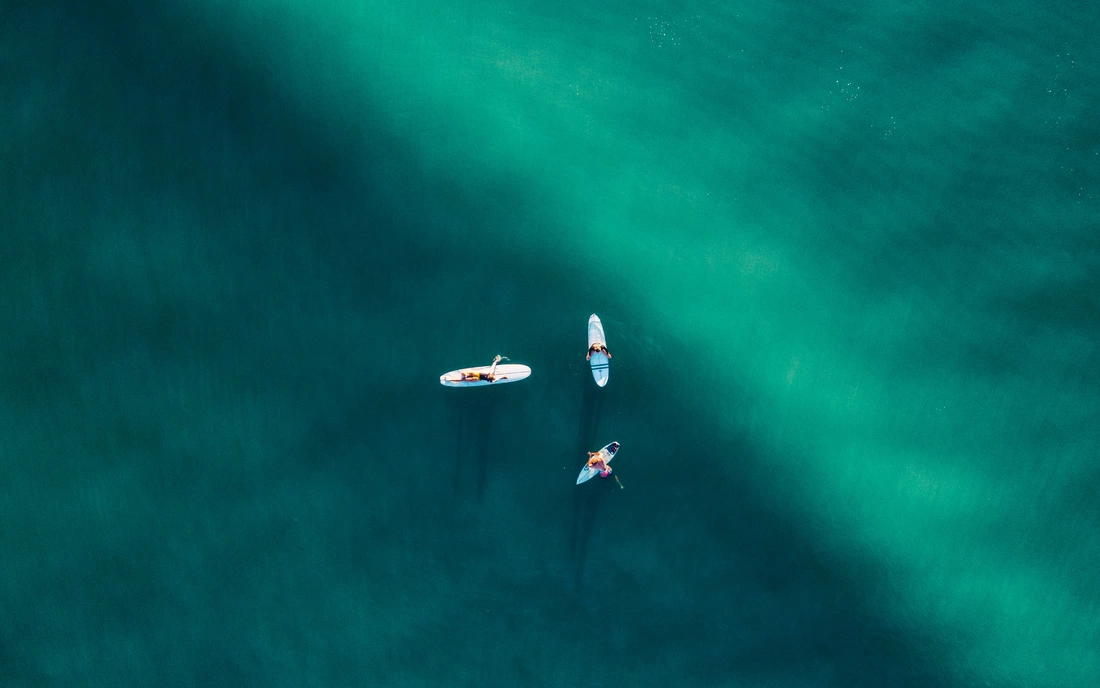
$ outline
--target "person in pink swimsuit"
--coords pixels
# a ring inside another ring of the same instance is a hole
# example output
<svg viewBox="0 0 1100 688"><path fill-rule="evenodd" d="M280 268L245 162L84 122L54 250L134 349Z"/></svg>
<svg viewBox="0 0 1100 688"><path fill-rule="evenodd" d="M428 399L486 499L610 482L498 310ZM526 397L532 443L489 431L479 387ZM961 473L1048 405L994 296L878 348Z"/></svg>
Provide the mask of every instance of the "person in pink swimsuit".
<svg viewBox="0 0 1100 688"><path fill-rule="evenodd" d="M587 464L589 468L599 471L601 478L606 478L610 475L612 471L611 467L607 464L600 452L588 452L589 459Z"/></svg>

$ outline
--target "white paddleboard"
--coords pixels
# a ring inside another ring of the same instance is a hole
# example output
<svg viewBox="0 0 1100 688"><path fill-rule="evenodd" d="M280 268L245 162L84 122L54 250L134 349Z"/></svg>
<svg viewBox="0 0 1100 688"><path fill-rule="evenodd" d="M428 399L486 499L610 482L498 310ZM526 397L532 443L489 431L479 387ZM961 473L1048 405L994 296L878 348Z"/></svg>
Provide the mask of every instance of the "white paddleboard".
<svg viewBox="0 0 1100 688"><path fill-rule="evenodd" d="M523 380L530 376L531 370L528 366L517 364L497 364L494 381L478 380L469 381L463 380L463 373L470 372L489 373L493 366L480 366L451 371L440 376L440 383L445 386L454 387L466 387L496 385Z"/></svg>
<svg viewBox="0 0 1100 688"><path fill-rule="evenodd" d="M591 355L589 360L593 376L598 386L602 387L606 385L609 379L609 369L610 359L602 352L598 352ZM602 323L596 314L592 314L588 322L588 346L598 342L603 343L605 347L607 343Z"/></svg>
<svg viewBox="0 0 1100 688"><path fill-rule="evenodd" d="M601 449L599 453L603 456L605 463L610 464L620 446L618 442L612 442ZM588 466L586 460L586 464L578 476L576 484L579 485L589 480L599 474L599 471Z"/></svg>

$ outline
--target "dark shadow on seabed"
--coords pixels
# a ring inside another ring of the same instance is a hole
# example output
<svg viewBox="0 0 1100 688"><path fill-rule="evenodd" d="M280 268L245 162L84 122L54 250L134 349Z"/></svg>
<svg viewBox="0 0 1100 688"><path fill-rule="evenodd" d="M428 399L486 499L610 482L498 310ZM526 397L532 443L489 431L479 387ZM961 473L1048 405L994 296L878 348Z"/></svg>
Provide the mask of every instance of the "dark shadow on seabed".
<svg viewBox="0 0 1100 688"><path fill-rule="evenodd" d="M594 485L586 484L574 488L571 528L570 533L570 560L574 563L575 571L574 581L577 588L581 587L583 580L588 545L596 525L597 515L605 495L603 490L594 489ZM578 471L589 451L594 451L597 438L606 392L596 386L590 376L583 373L579 376L584 389L578 424L578 436L574 454Z"/></svg>
<svg viewBox="0 0 1100 688"><path fill-rule="evenodd" d="M415 157L392 138L374 131L368 134L380 158L363 162L335 141L316 136L316 123L296 111L250 66L219 56L202 33L159 14L156 4L118 2L105 11L44 2L16 17L5 39L23 32L32 35L83 20L92 26L78 29L83 46L75 55L129 75L122 96L115 92L77 94L95 108L98 98L120 98L118 109L125 113L133 103L161 103L162 109L146 114L163 120L164 132L118 133L129 146L116 155L148 155L150 166L164 163L156 155L176 155L174 166L155 171L151 194L164 182L173 203L192 208L199 220L211 220L240 203L235 194L245 191L259 210L236 225L219 225L216 241L271 271L272 280L282 276L280 261L288 260L297 244L309 247L362 307L383 320L403 293L399 278L423 264L434 265L450 245L429 245L433 230L422 225L395 238L391 228L417 222L415 211L375 189L387 176L383 169L394 156ZM763 678L776 676L799 664L810 647L816 662L832 667L830 685L840 678L872 675L891 685L948 685L935 660L943 649L909 627L902 629L869 603L865 590L875 582L875 572L864 563L844 561L822 549L796 518L759 500L751 485L737 484L721 471L711 471L694 497L716 510L701 516L690 504L671 504L686 520L704 520L720 538L694 542L688 555L702 562L735 549L743 591L756 591L755 581L776 599L792 599L788 612L805 602L808 616L769 644L724 659L724 635L706 634L695 648L706 662L720 662L725 669ZM239 596L252 603L246 582L231 578L198 582L218 591L228 581L237 595L209 594L207 598L178 597L164 581L140 577L126 568L135 555L151 558L168 568L180 562L152 538L145 548L126 548L126 558L110 547L82 546L66 564L45 564L30 590L0 589L10 615L0 633L0 641L16 655L9 667L23 667L11 685L32 685L32 677L50 669L41 659L56 649L55 623L63 625L62 642L74 622L94 623L97 630L92 645L115 633L141 643L147 631L160 633L154 652L171 646L184 655L172 657L165 667L176 666L179 675L159 666L142 675L169 684L183 676L262 682L276 677L260 663L243 663L227 647L253 645L263 639L263 625L233 620ZM218 371L233 371L218 382L238 391L256 385L257 377L287 364L284 349L264 350L268 331L217 331L206 322L210 313L189 303L164 306L151 322L131 319L138 297L121 289L107 289L95 295L105 303L98 317L66 323L76 337L116 337L119 349L136 340L147 343L153 355L185 360L204 355ZM318 446L306 443L262 472L264 479L280 487L278 472L306 467L350 476L365 470L342 452L370 441L387 452L404 447L405 437L388 438L386 424L398 416L400 395L369 394L339 386L340 370L328 370L317 360L308 360L310 368L266 384L285 385L304 409L316 404L335 412L308 414L314 439L347 436L331 446L333 456L324 464L311 463ZM345 583L378 557L391 557L396 563L411 546L394 545L388 524L355 520L364 518L405 519L406 513L367 514L373 503L364 497L356 501L340 493L342 501L320 500L329 510L319 524L341 534L319 560L324 562L332 576ZM714 609L734 611L744 599L720 582L671 618L659 618L661 629L649 616L669 613L658 592L640 585L637 578L623 582L621 595L633 595L631 618L639 633L634 660L659 647L670 627L686 631L695 623L711 625ZM350 684L378 669L356 663L357 640L330 637L333 654L321 656L351 675L293 676L297 684L329 678L329 684ZM766 463L760 449L744 438L724 437L715 444L673 434L670 438L680 451L735 456L747 463ZM218 155L228 138L238 149L247 167L231 189L211 179L203 154ZM53 405L76 393L83 372L81 367L39 370L32 366L10 380L30 386L47 373L55 373ZM23 176L5 191L13 197L26 190L21 206L32 214L47 212L29 204L47 197L55 181L47 170ZM490 222L505 222L462 193L446 194L451 179L418 179L415 171L404 179L444 191L448 211L461 210ZM222 555L230 565L267 555L248 546L247 532L227 545L201 541L197 556ZM222 355L227 335L233 346L255 345L264 359L259 370L235 370ZM535 301L545 297L538 286L551 280L554 261L542 255L536 265L513 264L516 274L523 273ZM354 368L355 375L368 378L355 346L329 341L306 342ZM209 606L212 617L231 621L203 626L162 623L195 602ZM537 193L484 170L485 186L518 205ZM68 64L73 58L64 35L57 43L36 45L28 60ZM597 513L607 490L578 491L582 524ZM284 200L307 189L327 211L323 222L313 217L313 209ZM623 408L642 417L653 411L653 399L623 394ZM30 252L8 252L9 259L29 261L49 252L50 240L33 238ZM83 597L71 605L74 590L96 589L127 605L95 602ZM224 137L181 137L175 127L221 127ZM548 631L534 640L561 635L574 621L547 617ZM422 638L400 639L387 635L396 655L422 646ZM582 410L578 442L590 447L598 426L586 428L584 419L597 414ZM323 230L362 227L359 241L350 244ZM102 154L100 142L81 150L79 141L69 151L81 161ZM507 594L482 600L500 615L515 603ZM233 511L213 505L214 526L231 528ZM374 547L357 559L342 559L331 552L366 544ZM479 443L478 494L482 493L489 444ZM49 336L31 337L27 351L49 352L54 345ZM293 629L305 618L301 610L286 614L278 625ZM257 172L273 167L297 172L278 179ZM298 289L310 290L310 275L290 274ZM577 312L588 312L578 294L565 294ZM587 544L571 548L582 572ZM441 372L422 365L414 373L430 380ZM23 159L37 159L39 150L24 142ZM813 682L822 680L809 665L799 675ZM396 315L388 333L391 344L401 330ZM201 496L201 489L176 484L185 495ZM44 613L54 608L67 610L67 621ZM248 325L262 328L268 314L261 312ZM280 234L274 245L269 243L271 223L277 224ZM649 493L654 502L673 500L655 489ZM237 491L261 489L266 485L242 482ZM333 536L320 528L308 534L312 540ZM691 402L677 402L680 414L691 415ZM89 197L83 201L94 211L105 201ZM892 667L902 657L909 668L901 675ZM464 609L447 609L443 616L465 617ZM56 471L75 469L59 456ZM0 548L7 552L11 531L5 531ZM108 648L107 658L121 657L119 648ZM53 414L43 406L31 408L30 413ZM843 637L864 639L859 645L847 645ZM302 625L302 636L317 632L313 626ZM286 537L282 529L271 535L275 543ZM500 561L496 569L507 574L507 562ZM775 542L784 542L783 553L776 553ZM214 635L195 637L196 628ZM173 533L178 524L164 516ZM361 481L355 493L372 486ZM290 332L305 341L309 333ZM78 263L80 255L62 257ZM132 575L118 577L120 567ZM291 297L280 290L275 299ZM423 326L414 337L431 331Z"/></svg>
<svg viewBox="0 0 1100 688"><path fill-rule="evenodd" d="M578 424L577 451L577 457L586 456L586 451L593 451L597 448L594 443L598 441L597 435L602 418L604 402L608 392L596 386L590 376L582 374L583 397Z"/></svg>
<svg viewBox="0 0 1100 688"><path fill-rule="evenodd" d="M492 436L497 399L495 395L478 401L477 410L472 419L474 426L471 430L478 438L476 495L479 502L483 498L489 465L490 443Z"/></svg>
<svg viewBox="0 0 1100 688"><path fill-rule="evenodd" d="M453 487L453 497L457 499L461 483L464 451L469 405L455 395L447 394L446 403L451 420L452 432L455 438L455 452Z"/></svg>
<svg viewBox="0 0 1100 688"><path fill-rule="evenodd" d="M474 488L478 502L483 499L489 465L494 428L494 420L498 403L497 390L490 388L444 389L448 411L453 421L455 442L454 493L457 498L462 481L463 465L472 459L474 466Z"/></svg>

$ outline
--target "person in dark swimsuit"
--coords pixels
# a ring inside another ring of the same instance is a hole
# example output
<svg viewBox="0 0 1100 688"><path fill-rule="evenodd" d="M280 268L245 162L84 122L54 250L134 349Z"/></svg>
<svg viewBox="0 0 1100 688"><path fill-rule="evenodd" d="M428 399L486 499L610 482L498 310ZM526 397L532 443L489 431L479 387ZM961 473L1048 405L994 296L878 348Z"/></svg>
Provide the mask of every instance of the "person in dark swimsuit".
<svg viewBox="0 0 1100 688"><path fill-rule="evenodd" d="M497 379L495 373L496 368L501 360L508 360L507 358L497 355L493 360L490 371L488 373L473 371L464 371L461 373L462 377L462 381L487 381L491 383Z"/></svg>
<svg viewBox="0 0 1100 688"><path fill-rule="evenodd" d="M492 373L488 373L473 371L467 371L462 373L463 381L484 381L493 382L496 378Z"/></svg>
<svg viewBox="0 0 1100 688"><path fill-rule="evenodd" d="M591 345L586 356L586 360L590 360L591 354L602 352L610 359L612 358L610 353L602 342L596 342Z"/></svg>

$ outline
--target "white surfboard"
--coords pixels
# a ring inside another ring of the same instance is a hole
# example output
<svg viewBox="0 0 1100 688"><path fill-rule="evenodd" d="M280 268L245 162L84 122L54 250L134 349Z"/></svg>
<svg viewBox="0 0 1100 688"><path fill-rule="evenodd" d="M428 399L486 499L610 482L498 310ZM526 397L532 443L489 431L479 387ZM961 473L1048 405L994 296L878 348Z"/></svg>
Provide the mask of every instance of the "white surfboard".
<svg viewBox="0 0 1100 688"><path fill-rule="evenodd" d="M618 442L612 442L601 449L599 453L603 456L605 463L610 464L620 446ZM586 464L579 474L576 484L579 485L589 480L600 473L598 471L588 466L586 461Z"/></svg>
<svg viewBox="0 0 1100 688"><path fill-rule="evenodd" d="M467 387L496 385L523 380L530 376L531 370L528 366L517 364L498 364L495 371L495 380L491 382L486 380L463 380L463 373L489 373L493 366L480 366L451 371L440 376L440 383L445 386L454 387Z"/></svg>
<svg viewBox="0 0 1100 688"><path fill-rule="evenodd" d="M606 385L609 379L609 369L610 359L602 352L598 352L591 355L589 360L593 376L598 386L602 387ZM596 314L591 314L588 323L588 340L589 348L593 344L598 342L604 344L605 348L607 343L602 323Z"/></svg>

